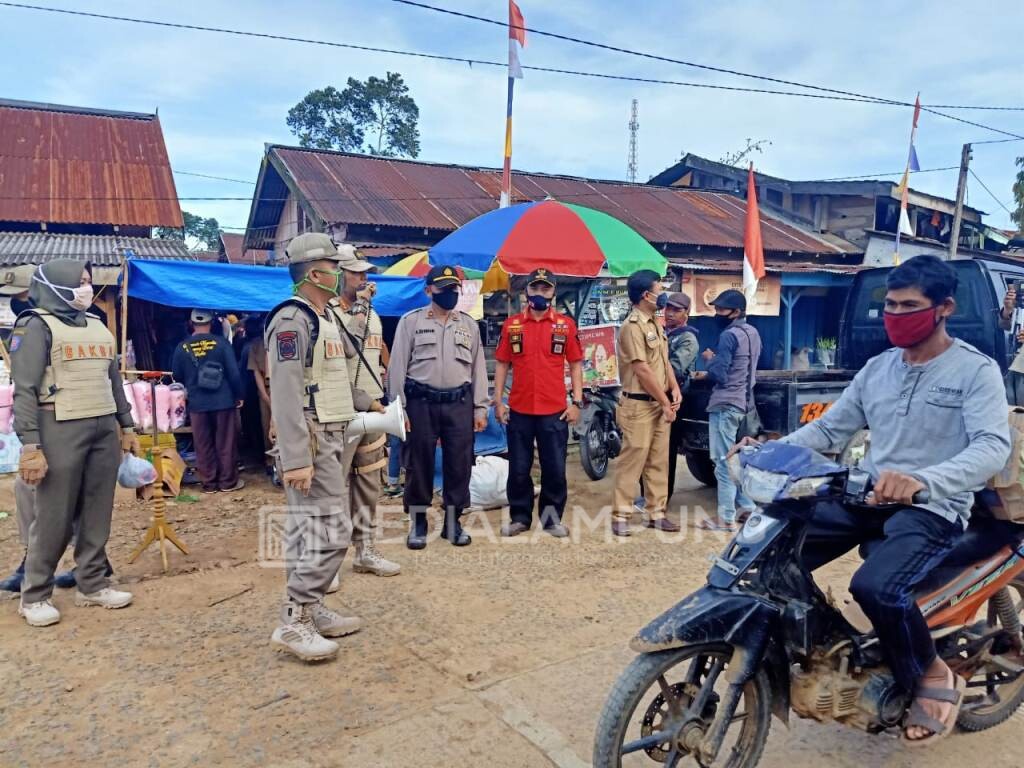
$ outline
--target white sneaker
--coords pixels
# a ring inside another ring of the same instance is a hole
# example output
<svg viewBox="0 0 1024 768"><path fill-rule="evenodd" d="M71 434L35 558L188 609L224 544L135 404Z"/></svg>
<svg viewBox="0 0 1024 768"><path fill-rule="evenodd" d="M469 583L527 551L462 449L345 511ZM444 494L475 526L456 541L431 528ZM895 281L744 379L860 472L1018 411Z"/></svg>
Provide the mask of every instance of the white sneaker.
<svg viewBox="0 0 1024 768"><path fill-rule="evenodd" d="M22 601L19 605L18 611L19 615L23 616L29 626L38 627L50 626L59 622L61 617L60 613L55 607L49 598L43 601L32 603L25 603Z"/></svg>
<svg viewBox="0 0 1024 768"><path fill-rule="evenodd" d="M369 544L361 547L357 547L353 565L354 573L369 573L383 577L393 576L401 573L401 565L386 559L378 553L372 545Z"/></svg>
<svg viewBox="0 0 1024 768"><path fill-rule="evenodd" d="M332 638L345 636L359 631L363 625L359 617L345 617L326 607L321 601L310 606L313 619L317 632L324 637Z"/></svg>
<svg viewBox="0 0 1024 768"><path fill-rule="evenodd" d="M80 591L76 591L75 605L79 607L99 606L109 609L118 609L126 607L132 603L133 597L132 593L116 590L108 587L90 594L85 594Z"/></svg>
<svg viewBox="0 0 1024 768"><path fill-rule="evenodd" d="M334 658L339 650L338 644L321 636L318 632L313 619L312 606L302 606L295 604L286 604L284 613L286 617L283 624L274 631L271 638L271 644L277 651L290 653L305 662Z"/></svg>
<svg viewBox="0 0 1024 768"><path fill-rule="evenodd" d="M327 594L332 594L338 591L340 587L340 571L335 574L326 591Z"/></svg>

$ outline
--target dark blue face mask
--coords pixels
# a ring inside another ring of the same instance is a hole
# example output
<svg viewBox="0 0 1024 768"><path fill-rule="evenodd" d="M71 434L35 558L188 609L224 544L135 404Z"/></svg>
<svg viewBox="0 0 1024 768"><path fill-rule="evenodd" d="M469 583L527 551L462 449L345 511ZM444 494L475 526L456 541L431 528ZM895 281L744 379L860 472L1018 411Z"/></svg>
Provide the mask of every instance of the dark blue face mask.
<svg viewBox="0 0 1024 768"><path fill-rule="evenodd" d="M459 300L460 296L459 292L453 289L449 289L432 295L432 301L445 311L450 311L455 308Z"/></svg>
<svg viewBox="0 0 1024 768"><path fill-rule="evenodd" d="M663 292L658 294L655 301L656 308L659 310L664 310L668 303L669 296L668 292Z"/></svg>
<svg viewBox="0 0 1024 768"><path fill-rule="evenodd" d="M527 298L531 308L539 312L547 309L550 305L550 300L544 296L538 295L529 295Z"/></svg>

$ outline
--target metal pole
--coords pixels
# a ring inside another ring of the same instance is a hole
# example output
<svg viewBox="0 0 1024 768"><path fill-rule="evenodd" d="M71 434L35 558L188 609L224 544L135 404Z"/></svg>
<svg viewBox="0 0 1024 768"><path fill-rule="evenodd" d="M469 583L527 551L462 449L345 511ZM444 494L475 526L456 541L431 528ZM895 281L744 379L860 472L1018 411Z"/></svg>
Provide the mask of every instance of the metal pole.
<svg viewBox="0 0 1024 768"><path fill-rule="evenodd" d="M127 370L128 361L127 356L127 340L128 310L128 261L126 256L122 255L123 260L122 271L121 314L121 374L123 379Z"/></svg>
<svg viewBox="0 0 1024 768"><path fill-rule="evenodd" d="M968 168L971 157L971 144L964 144L962 149L961 162L957 187L955 211L950 235L949 254L949 259L954 260L958 258L958 243L961 226L966 192Z"/></svg>

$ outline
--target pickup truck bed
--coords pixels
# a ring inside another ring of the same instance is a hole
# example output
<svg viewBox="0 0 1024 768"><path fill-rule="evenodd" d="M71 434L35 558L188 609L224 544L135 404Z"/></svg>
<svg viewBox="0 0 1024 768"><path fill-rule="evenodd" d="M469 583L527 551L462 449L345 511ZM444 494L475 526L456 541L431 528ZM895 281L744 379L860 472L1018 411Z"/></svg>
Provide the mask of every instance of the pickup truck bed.
<svg viewBox="0 0 1024 768"><path fill-rule="evenodd" d="M818 418L836 401L853 377L854 371L832 370L808 370L804 371L758 371L754 396L763 427L767 432L785 435ZM708 451L708 419L706 410L712 387L711 380L698 378L692 382L683 399L682 416L684 427L681 451L685 454L690 471L701 483L714 485L713 468Z"/></svg>

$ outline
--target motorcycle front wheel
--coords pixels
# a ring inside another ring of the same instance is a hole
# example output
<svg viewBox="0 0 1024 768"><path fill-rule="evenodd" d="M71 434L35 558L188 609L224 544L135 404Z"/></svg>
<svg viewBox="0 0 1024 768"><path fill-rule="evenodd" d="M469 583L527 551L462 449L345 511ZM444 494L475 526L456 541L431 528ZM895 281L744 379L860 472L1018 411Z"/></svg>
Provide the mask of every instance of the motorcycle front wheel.
<svg viewBox="0 0 1024 768"><path fill-rule="evenodd" d="M581 463L585 472L590 479L596 481L603 479L607 472L610 458L609 457L607 442L607 427L604 418L599 414L595 414L580 442L580 455Z"/></svg>
<svg viewBox="0 0 1024 768"><path fill-rule="evenodd" d="M771 714L771 691L767 676L762 669L744 686L739 702L727 728L722 746L714 762L707 762L698 753L700 743L714 721L728 685L725 674L732 654L731 646L721 644L696 644L666 651L639 655L624 671L609 694L597 726L593 756L593 768L630 768L650 765L652 761L670 768L682 765L698 765L706 768L754 768L762 755L770 728Z"/></svg>

